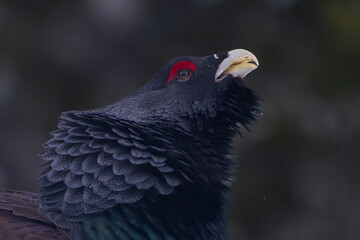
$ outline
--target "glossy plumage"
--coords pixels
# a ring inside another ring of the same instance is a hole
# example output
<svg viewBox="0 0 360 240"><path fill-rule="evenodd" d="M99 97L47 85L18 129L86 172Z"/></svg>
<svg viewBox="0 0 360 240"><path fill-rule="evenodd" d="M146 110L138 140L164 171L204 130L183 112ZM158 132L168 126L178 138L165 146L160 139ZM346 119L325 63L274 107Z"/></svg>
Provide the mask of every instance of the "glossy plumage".
<svg viewBox="0 0 360 240"><path fill-rule="evenodd" d="M68 239L66 236L57 230L56 226L38 212L39 202L37 194L25 192L13 192L9 191L7 192L0 192L0 239L15 240L34 240L32 239L45 240L51 239L58 240L64 240Z"/></svg>
<svg viewBox="0 0 360 240"><path fill-rule="evenodd" d="M241 80L230 75L219 83L215 84L214 77L217 67L229 54L223 52L216 57L210 56L202 58L184 57L175 59L162 68L150 82L131 96L107 107L86 111L75 111L63 113L57 129L52 133L53 138L43 145L44 151L41 155L47 162L43 168L39 181L41 188L39 195L19 192L3 192L0 196L0 218L2 222L0 229L2 239L98 239L173 240L178 239L227 240L226 228L228 207L227 200L230 194L229 185L233 180L234 164L230 157L232 137L239 131L241 126L246 128L256 117L258 98ZM178 61L190 61L197 66L189 70L192 75L189 80L184 81L168 80L172 68Z"/></svg>

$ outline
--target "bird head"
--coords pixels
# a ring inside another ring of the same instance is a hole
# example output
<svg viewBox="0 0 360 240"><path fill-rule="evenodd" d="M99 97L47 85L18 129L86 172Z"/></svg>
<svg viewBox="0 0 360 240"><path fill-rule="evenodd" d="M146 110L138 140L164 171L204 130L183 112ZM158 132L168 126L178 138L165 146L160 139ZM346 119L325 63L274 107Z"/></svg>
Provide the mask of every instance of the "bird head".
<svg viewBox="0 0 360 240"><path fill-rule="evenodd" d="M246 127L255 118L258 105L258 97L244 83L242 79L259 65L255 55L245 50L238 49L204 57L179 57L172 60L159 70L149 82L133 94L111 105L97 109L85 111L73 111L63 113L57 130L52 133L53 138L43 145L45 150L41 155L47 162L39 180L41 187L40 199L42 208L56 213L61 212L59 221L63 222L61 217L98 213L117 205L133 203L150 196L158 199L169 200L171 204L176 201L192 210L192 202L196 193L198 202L205 205L200 210L196 206L196 213L208 222L214 220L219 227L218 232L225 231L224 220L226 213L225 199L229 192L228 185L233 179L233 162L230 158L232 137L241 125ZM217 220L213 218L213 211L225 212Z"/></svg>
<svg viewBox="0 0 360 240"><path fill-rule="evenodd" d="M259 63L255 55L246 50L240 49L230 51L203 57L194 57L188 56L175 58L164 65L148 83L133 94L119 102L105 108L106 112L111 114L118 118L123 119L132 120L138 122L155 122L159 121L177 125L189 131L198 131L209 130L213 131L220 123L222 126L235 125L238 123L245 125L252 120L255 111L257 106L257 97L244 83L242 79L249 73L259 67Z"/></svg>

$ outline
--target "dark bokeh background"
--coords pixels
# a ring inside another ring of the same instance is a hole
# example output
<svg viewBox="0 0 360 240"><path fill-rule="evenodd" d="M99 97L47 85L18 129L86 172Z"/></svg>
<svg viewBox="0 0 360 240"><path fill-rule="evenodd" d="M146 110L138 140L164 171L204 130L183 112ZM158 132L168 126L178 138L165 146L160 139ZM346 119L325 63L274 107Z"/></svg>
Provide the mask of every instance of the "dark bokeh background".
<svg viewBox="0 0 360 240"><path fill-rule="evenodd" d="M301 240L305 239L360 240L360 1L355 0L254 0L250 1L230 0L216 0L148 1L144 0L32 1L13 1L0 1L0 188L37 191L38 187L36 182L42 160L37 155L41 150L41 144L49 138L48 132L55 129L60 111L99 107L116 101L130 94L151 78L158 69L171 58L181 55L203 56L236 48L245 48L255 53L260 62L260 68L247 77L248 85L255 89L263 99L263 117L253 126L253 131L236 140L236 151L238 158L238 178L234 186L235 196L232 202L230 228L231 240L271 239L276 240Z"/></svg>

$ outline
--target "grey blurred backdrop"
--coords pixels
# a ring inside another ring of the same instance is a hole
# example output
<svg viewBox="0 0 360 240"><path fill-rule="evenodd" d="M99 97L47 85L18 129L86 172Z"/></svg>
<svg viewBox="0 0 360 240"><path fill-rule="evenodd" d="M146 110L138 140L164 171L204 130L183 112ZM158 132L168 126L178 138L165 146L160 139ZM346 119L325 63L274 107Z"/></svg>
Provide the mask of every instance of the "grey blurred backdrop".
<svg viewBox="0 0 360 240"><path fill-rule="evenodd" d="M247 77L248 85L262 97L264 114L254 126L252 132L236 139L235 146L238 165L238 177L234 188L229 229L232 240L272 239L277 240L340 240L360 240L360 67L360 1L310 0L200 0L164 1L127 0L48 1L1 1L0 2L0 189L38 190L37 179L42 161L37 155L41 150L41 144L49 138L49 131L54 130L61 111L89 109L112 103L128 95L149 80L164 63L179 55L203 56L236 48L245 48L255 53L260 62L260 68Z"/></svg>

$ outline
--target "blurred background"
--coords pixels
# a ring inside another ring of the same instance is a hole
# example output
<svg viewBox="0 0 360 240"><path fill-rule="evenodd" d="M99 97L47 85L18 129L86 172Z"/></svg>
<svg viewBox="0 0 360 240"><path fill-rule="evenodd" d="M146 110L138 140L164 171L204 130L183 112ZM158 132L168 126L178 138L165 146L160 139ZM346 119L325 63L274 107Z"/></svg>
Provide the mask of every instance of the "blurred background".
<svg viewBox="0 0 360 240"><path fill-rule="evenodd" d="M262 97L264 114L254 126L252 132L235 139L238 167L238 175L234 190L229 228L231 240L319 240L360 240L360 8L360 0L254 0L250 1L230 0L184 0L180 1L158 0L148 1L144 0L32 1L2 1L0 3L0 189L38 190L37 179L42 161L37 155L41 150L41 144L50 138L49 131L55 130L60 112L70 110L85 110L110 104L130 94L150 79L163 64L174 57L184 55L203 56L236 48L251 50L260 60L260 68L247 77L248 85Z"/></svg>

